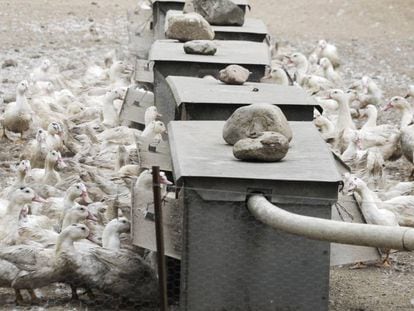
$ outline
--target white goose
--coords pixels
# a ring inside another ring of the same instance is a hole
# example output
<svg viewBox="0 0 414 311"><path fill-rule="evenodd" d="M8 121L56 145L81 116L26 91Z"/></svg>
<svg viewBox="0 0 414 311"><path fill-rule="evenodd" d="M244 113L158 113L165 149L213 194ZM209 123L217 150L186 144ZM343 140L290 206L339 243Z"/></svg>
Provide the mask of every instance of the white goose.
<svg viewBox="0 0 414 311"><path fill-rule="evenodd" d="M16 102L9 103L6 107L3 117L3 138L9 139L7 135L6 131L8 131L16 133L20 133L22 139L24 132L29 130L32 124L33 120L33 111L30 106L28 102L26 97L26 93L28 89L28 83L25 79L18 84L16 94Z"/></svg>
<svg viewBox="0 0 414 311"><path fill-rule="evenodd" d="M328 98L337 101L339 106L338 113L338 117L335 130L335 148L339 150L342 153L347 147L349 143L350 139L352 135L352 130L356 130L355 124L353 123L352 118L350 113L349 102L349 95L338 89L335 89L330 91Z"/></svg>
<svg viewBox="0 0 414 311"><path fill-rule="evenodd" d="M287 86L290 85L289 77L284 69L280 67L275 67L270 70L269 74L263 77L260 81L262 83L269 83Z"/></svg>
<svg viewBox="0 0 414 311"><path fill-rule="evenodd" d="M0 244L5 245L11 245L16 242L18 237L18 233L19 219L21 212L25 205L31 203L32 201L39 202L44 202L44 200L36 195L36 193L30 188L26 187L22 187L17 189L11 194L11 198L8 204L6 213L0 220Z"/></svg>
<svg viewBox="0 0 414 311"><path fill-rule="evenodd" d="M318 55L319 59L324 57L329 59L335 68L339 66L340 66L340 60L337 49L334 45L329 43L328 44L326 40L320 40L316 48L314 53Z"/></svg>
<svg viewBox="0 0 414 311"><path fill-rule="evenodd" d="M63 151L63 138L64 132L62 126L57 122L52 122L48 125L47 132L46 141L46 145L48 149L48 151L53 150L59 151Z"/></svg>
<svg viewBox="0 0 414 311"><path fill-rule="evenodd" d="M125 90L121 88L117 88L107 93L104 97L103 102L103 106L102 110L103 118L102 124L105 126L110 127L115 127L119 125L119 115L118 111L115 107L114 105L114 101L118 99L121 100L125 95Z"/></svg>
<svg viewBox="0 0 414 311"><path fill-rule="evenodd" d="M32 181L36 183L40 183L53 186L61 181L60 175L55 169L56 166L63 168L67 166L63 160L60 152L54 150L48 151L45 161L45 168L43 169L36 168L31 170L31 177Z"/></svg>
<svg viewBox="0 0 414 311"><path fill-rule="evenodd" d="M371 224L389 226L399 226L397 218L395 214L387 209L379 208L377 204L381 202L377 196L370 190L365 182L359 178L348 174L345 176L346 182L346 187L349 194L356 192L360 197L360 205L362 213L367 223ZM389 254L390 250L385 250L386 256L383 261L383 265L389 265Z"/></svg>
<svg viewBox="0 0 414 311"><path fill-rule="evenodd" d="M102 247L113 250L119 250L121 247L121 242L120 235L123 233L130 233L131 225L127 218L122 217L118 219L117 218L112 220L106 225L102 235Z"/></svg>
<svg viewBox="0 0 414 311"><path fill-rule="evenodd" d="M163 116L160 114L155 106L151 106L146 109L144 118L145 122L145 126L148 126L152 121L156 121L159 118Z"/></svg>
<svg viewBox="0 0 414 311"><path fill-rule="evenodd" d="M295 68L295 81L301 85L302 85L302 81L306 74L308 74L309 70L309 64L307 59L306 56L301 53L294 53L288 57L289 63L290 66L294 66Z"/></svg>
<svg viewBox="0 0 414 311"><path fill-rule="evenodd" d="M337 86L341 86L343 83L343 81L341 77L338 72L335 71L333 66L331 62L330 62L328 58L322 58L320 61L320 65L323 70L323 71L325 78L332 82L333 84Z"/></svg>
<svg viewBox="0 0 414 311"><path fill-rule="evenodd" d="M88 247L93 247L93 245L80 242L76 244L73 242L88 238L89 231L85 225L79 224L74 224L65 229L58 237L56 246L53 248L47 248L31 245L19 245L0 248L0 257L2 264L6 262L9 267L13 268L16 273L10 285L15 289L16 295L16 302L21 305L24 302L19 290L26 289L31 293L32 302L38 300L32 289L40 288L58 282L63 283L67 281L67 275L73 272L73 271L56 259L59 257L55 256L63 249L68 253L75 252L75 246L83 248ZM1 269L6 267L1 264ZM76 288L74 298L76 298Z"/></svg>
<svg viewBox="0 0 414 311"><path fill-rule="evenodd" d="M78 287L84 287L92 289L96 288L108 294L117 296L126 297L132 302L137 301L141 303L144 301L149 304L156 303L157 291L157 279L155 273L145 261L138 255L132 252L123 250L114 251L109 249L96 247L92 248L81 248L74 245L74 241L85 238L89 235L89 229L80 225L73 225L65 229L59 238L60 239L68 235L70 230L74 226L85 232L84 234L76 236L71 235L71 239L65 239L65 241L57 244L56 251L56 261L59 267L65 267L65 270L71 272L66 274L66 281Z"/></svg>
<svg viewBox="0 0 414 311"><path fill-rule="evenodd" d="M13 185L10 186L4 189L0 192L0 198L9 198L10 194L12 194L14 190L15 190L26 185L26 176L30 175L31 167L30 161L28 160L21 160L16 167L16 178L13 184ZM0 216L3 215L0 207Z"/></svg>

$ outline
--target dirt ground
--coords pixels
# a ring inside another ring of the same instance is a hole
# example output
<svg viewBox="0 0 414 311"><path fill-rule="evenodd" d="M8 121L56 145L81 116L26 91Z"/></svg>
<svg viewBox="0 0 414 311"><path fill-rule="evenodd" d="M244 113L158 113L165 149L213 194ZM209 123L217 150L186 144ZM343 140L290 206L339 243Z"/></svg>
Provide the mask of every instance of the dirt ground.
<svg viewBox="0 0 414 311"><path fill-rule="evenodd" d="M403 95L408 84L414 82L414 18L414 0L276 0L250 0L252 7L250 15L264 20L275 39L306 54L310 52L316 41L323 38L336 44L342 56L343 65L341 71L348 82L365 74L372 76L384 90L386 99L396 95ZM103 55L115 48L125 49L127 45L126 10L132 8L136 2L132 0L73 0L69 1L55 0L0 0L0 95L12 94L18 81L27 77L27 73L46 56L64 68L102 61ZM351 270L347 267L334 268L331 272L330 310L414 310L414 256L409 253L399 253L394 256L393 268L381 269L373 266L362 270ZM402 160L387 165L390 178L404 180L408 176L407 163ZM3 169L11 159L8 147L0 145L0 175L3 182L9 180L8 172ZM0 309L13 310L11 291L0 291ZM89 308L84 305L67 305L58 301L53 304L55 310L64 309L81 310ZM87 35L89 25L94 22L100 35L100 41L91 40ZM17 60L17 67L1 68L5 59ZM17 157L18 148L10 152ZM384 121L393 118L379 116Z"/></svg>

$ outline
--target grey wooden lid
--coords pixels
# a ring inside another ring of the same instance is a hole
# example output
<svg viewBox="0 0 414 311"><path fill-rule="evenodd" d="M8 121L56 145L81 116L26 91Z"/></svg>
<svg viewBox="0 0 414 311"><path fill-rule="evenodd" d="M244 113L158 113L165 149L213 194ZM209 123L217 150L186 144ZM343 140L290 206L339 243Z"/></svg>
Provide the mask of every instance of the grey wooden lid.
<svg viewBox="0 0 414 311"><path fill-rule="evenodd" d="M248 82L243 85L228 85L216 80L189 77L175 76L169 76L166 80L170 87L178 107L184 103L226 104L241 104L268 103L278 105L289 105L312 106L317 106L316 101L309 96L303 89L293 86L284 86L273 84Z"/></svg>
<svg viewBox="0 0 414 311"><path fill-rule="evenodd" d="M293 131L293 136L288 154L281 162L271 163L264 163L246 162L238 160L232 155L232 146L227 145L222 138L222 131L225 121L172 121L169 125L169 137L174 173L177 181L183 178L190 177L228 179L283 181L321 182L338 183L341 179L336 167L332 154L312 122L289 122Z"/></svg>
<svg viewBox="0 0 414 311"><path fill-rule="evenodd" d="M202 63L252 65L257 65L270 66L270 52L267 44L260 42L236 41L218 40L214 40L217 47L217 52L214 56L202 55L187 54L184 52L183 43L179 42L176 40L156 40L150 49L149 58L152 61L196 63Z"/></svg>
<svg viewBox="0 0 414 311"><path fill-rule="evenodd" d="M164 2L181 3L185 3L185 0L152 0L153 3L158 2ZM249 5L249 1L247 0L230 0L233 2L238 5L245 5L245 6Z"/></svg>
<svg viewBox="0 0 414 311"><path fill-rule="evenodd" d="M212 25L212 27L215 32L236 33L241 33L262 34L268 34L268 30L266 26L262 20L258 19L250 18L246 18L244 23L243 26L220 26Z"/></svg>

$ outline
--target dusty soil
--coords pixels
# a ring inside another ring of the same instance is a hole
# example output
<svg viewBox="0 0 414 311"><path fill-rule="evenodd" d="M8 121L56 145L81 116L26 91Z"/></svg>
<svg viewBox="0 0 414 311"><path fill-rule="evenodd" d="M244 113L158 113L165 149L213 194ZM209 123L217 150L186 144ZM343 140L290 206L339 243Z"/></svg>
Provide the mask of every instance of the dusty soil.
<svg viewBox="0 0 414 311"><path fill-rule="evenodd" d="M412 61L414 54L414 2L410 0L366 0L362 1L324 0L307 1L303 0L251 0L252 8L250 15L264 20L276 40L299 51L309 53L317 40L324 38L336 44L342 56L343 64L341 70L348 82L365 74L372 76L384 90L386 98L404 94L407 84L414 82L414 65ZM17 67L0 68L0 94L12 94L17 82L26 77L31 68L39 63L42 58L49 58L63 68L80 67L95 62L101 63L105 54L115 48L125 49L127 45L126 10L132 8L136 1L130 0L96 0L92 1L80 0L65 1L59 0L0 0L0 67L5 59L17 60ZM409 253L394 254L394 263L392 268L385 269L372 266L362 270L351 270L347 267L339 267L331 270L330 310L414 310L414 256ZM20 147L9 149L10 145L0 145L0 175L3 181L8 182L9 172L4 167L11 154L17 156ZM84 304L67 304L68 292L64 292L65 299L53 299L48 306L55 310L83 310L91 307ZM390 178L404 180L408 174L408 165L403 159L388 165ZM11 290L0 290L0 308L6 310L14 309ZM88 28L93 20L100 34L100 42L87 38ZM383 121L393 120L394 115L380 116ZM57 297L54 290L50 298Z"/></svg>

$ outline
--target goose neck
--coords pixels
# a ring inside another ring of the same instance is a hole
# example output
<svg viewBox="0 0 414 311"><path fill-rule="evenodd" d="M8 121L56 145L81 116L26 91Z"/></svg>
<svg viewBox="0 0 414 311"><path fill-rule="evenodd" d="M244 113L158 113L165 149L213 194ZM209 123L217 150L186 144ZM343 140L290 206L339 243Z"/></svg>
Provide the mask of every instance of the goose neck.
<svg viewBox="0 0 414 311"><path fill-rule="evenodd" d="M121 245L120 238L118 232L116 232L115 228L110 227L112 226L106 226L108 227L104 229L102 236L102 246L109 249L114 250L119 250L120 248L120 243Z"/></svg>
<svg viewBox="0 0 414 311"><path fill-rule="evenodd" d="M62 232L59 236L57 240L56 247L56 251L55 249L56 255L58 255L62 252L73 252L75 251L74 244L74 240L64 232Z"/></svg>
<svg viewBox="0 0 414 311"><path fill-rule="evenodd" d="M366 122L362 128L376 127L377 125L377 111L375 110L373 110L368 113L368 118Z"/></svg>
<svg viewBox="0 0 414 311"><path fill-rule="evenodd" d="M410 125L413 119L413 112L409 109L405 109L403 110L403 114L402 116L400 125L401 129L405 128L409 125Z"/></svg>

